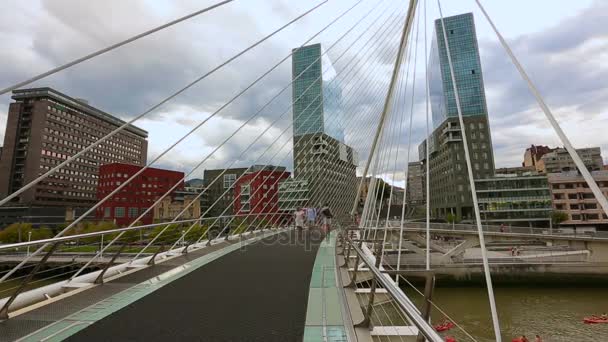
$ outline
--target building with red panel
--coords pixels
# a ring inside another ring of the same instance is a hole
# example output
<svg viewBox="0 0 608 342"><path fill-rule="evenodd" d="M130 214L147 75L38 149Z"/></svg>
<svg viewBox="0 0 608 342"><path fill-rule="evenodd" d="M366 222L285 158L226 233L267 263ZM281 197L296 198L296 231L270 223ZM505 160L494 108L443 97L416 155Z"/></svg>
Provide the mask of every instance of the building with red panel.
<svg viewBox="0 0 608 342"><path fill-rule="evenodd" d="M235 214L249 214L272 213L279 213L278 191L279 182L289 177L290 173L285 171L285 167L280 167L268 166L263 168L255 166L251 168L252 172L245 174L236 181L234 188L235 199L234 210Z"/></svg>
<svg viewBox="0 0 608 342"><path fill-rule="evenodd" d="M121 226L130 224L134 220L175 184L180 183L176 191L184 190L183 178L185 173L155 168L148 168L129 183L111 198L104 202L96 211L96 219L112 221ZM143 168L140 166L121 163L112 163L101 166L99 172L99 181L97 187L97 200L102 199ZM144 224L152 224L154 210L150 211L141 221Z"/></svg>

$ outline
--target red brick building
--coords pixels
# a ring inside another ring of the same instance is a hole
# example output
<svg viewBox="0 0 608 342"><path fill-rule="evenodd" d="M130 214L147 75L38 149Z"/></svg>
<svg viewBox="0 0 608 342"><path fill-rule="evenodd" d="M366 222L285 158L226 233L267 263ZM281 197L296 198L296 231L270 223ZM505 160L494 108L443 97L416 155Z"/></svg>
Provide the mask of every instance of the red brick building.
<svg viewBox="0 0 608 342"><path fill-rule="evenodd" d="M274 167L271 170L265 169L243 175L234 185L235 202L234 207L235 214L275 213L279 212L278 197L278 188L280 180L286 179L290 176L289 172L284 171L284 169L272 171Z"/></svg>
<svg viewBox="0 0 608 342"><path fill-rule="evenodd" d="M104 202L96 211L96 219L114 221L119 225L128 225L149 207L168 190L177 183L181 183L176 190L184 190L183 179L185 173L155 168L148 168L111 198ZM101 165L99 172L99 180L97 188L97 199L100 200L106 196L140 170L141 166L119 163ZM141 220L143 224L149 224L153 222L153 209Z"/></svg>

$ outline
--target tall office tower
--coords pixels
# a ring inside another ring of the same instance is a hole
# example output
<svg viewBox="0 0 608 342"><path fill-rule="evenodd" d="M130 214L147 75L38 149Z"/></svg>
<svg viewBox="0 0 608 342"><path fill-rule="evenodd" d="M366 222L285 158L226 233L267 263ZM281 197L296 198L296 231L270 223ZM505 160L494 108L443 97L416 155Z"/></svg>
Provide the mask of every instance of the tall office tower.
<svg viewBox="0 0 608 342"><path fill-rule="evenodd" d="M314 44L293 50L292 63L292 72L293 84L292 89L294 136L300 136L305 134L324 133L344 144L344 131L342 127L341 109L341 89L338 82L334 81L336 74L328 57L322 54L321 44Z"/></svg>
<svg viewBox="0 0 608 342"><path fill-rule="evenodd" d="M323 56L320 43L295 49L292 58L292 73L293 83L292 92L294 132L294 174L296 180L308 181L308 206L320 206L331 199L335 206L334 210L339 216L346 217L355 199L357 154L352 148L344 144L343 111L341 104L341 90L339 84L335 79L336 73L327 57Z"/></svg>
<svg viewBox="0 0 608 342"><path fill-rule="evenodd" d="M434 132L419 147L420 159L426 162L426 146L428 142L430 151L430 166L431 207L436 217L444 217L450 213L464 219L473 219L473 205L464 153L463 142L448 58L441 20L436 20L429 63L430 67L430 82L429 84ZM494 162L483 79L473 13L468 13L444 18L445 28L450 51L469 148L474 179L491 177L494 172Z"/></svg>
<svg viewBox="0 0 608 342"><path fill-rule="evenodd" d="M16 191L40 175L54 167L123 124L122 120L89 105L83 100L75 99L50 88L32 88L13 91L12 99L16 101L10 104L2 157L0 163L0 199ZM88 207L97 202L96 194L99 168L102 164L119 162L145 166L147 158L147 132L134 126L128 126L127 128L21 194L16 202L21 206L54 207Z"/></svg>

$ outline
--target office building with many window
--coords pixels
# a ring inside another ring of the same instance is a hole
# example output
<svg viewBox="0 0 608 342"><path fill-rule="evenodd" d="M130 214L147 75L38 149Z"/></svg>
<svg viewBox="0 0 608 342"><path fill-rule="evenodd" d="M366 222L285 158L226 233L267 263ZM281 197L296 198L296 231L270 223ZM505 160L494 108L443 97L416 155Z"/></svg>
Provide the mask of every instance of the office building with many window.
<svg viewBox="0 0 608 342"><path fill-rule="evenodd" d="M426 190L425 186L426 182L424 177L425 173L423 169L424 164L418 161L416 162L410 162L408 165L408 173L406 189L406 202L408 206L412 207L421 205L425 203Z"/></svg>
<svg viewBox="0 0 608 342"><path fill-rule="evenodd" d="M511 226L549 227L553 210L550 190L547 177L534 172L516 170L506 173L497 173L494 177L477 179L475 181L482 222L489 224L503 224Z"/></svg>
<svg viewBox="0 0 608 342"><path fill-rule="evenodd" d="M351 208L356 195L356 168L358 161L356 152L344 143L343 114L341 90L337 82L332 82L336 74L327 56L323 55L321 44L315 44L293 50L292 63L292 75L293 85L292 89L294 144L293 153L295 181L307 183L309 197L306 206L318 207L330 199L337 199L335 211L338 216L345 217L348 211L346 202L350 202Z"/></svg>
<svg viewBox="0 0 608 342"><path fill-rule="evenodd" d="M321 207L327 202L331 201L335 207L331 208L337 218L344 220L348 218L356 197L357 185L356 169L358 162L358 156L352 148L323 133L309 134L296 137L294 143L294 170L295 180L306 181L308 185L308 200L307 207Z"/></svg>
<svg viewBox="0 0 608 342"><path fill-rule="evenodd" d="M332 82L336 74L328 57L322 54L321 44L314 44L293 50L292 63L292 74L293 84L292 88L293 110L293 121L294 137L307 134L324 133L343 143L344 137L343 123L341 109L342 92L338 82Z"/></svg>
<svg viewBox="0 0 608 342"><path fill-rule="evenodd" d="M205 189L207 198L208 210L204 210L208 212L203 216L208 217L216 217L220 215L232 215L234 210L233 201L234 203L234 185L238 178L248 171L248 168L231 168L229 169L205 169L203 178L205 183Z"/></svg>
<svg viewBox="0 0 608 342"><path fill-rule="evenodd" d="M290 174L283 167L281 170L267 169L252 172L246 174L237 181L234 186L234 192L235 200L234 213L237 215L254 215L254 218L260 214L272 214L266 215L266 219L275 222L281 218L277 215L279 212L279 187L283 179L289 178Z"/></svg>
<svg viewBox="0 0 608 342"><path fill-rule="evenodd" d="M12 98L14 102L10 103L3 151L0 163L0 199L14 192L120 126L124 124L122 120L91 106L84 100L75 99L50 88L34 88L13 91ZM127 128L40 182L20 195L12 204L16 206L61 207L89 207L97 201L96 193L100 165L117 162L139 165L145 165L147 157L147 132L134 126L127 126Z"/></svg>
<svg viewBox="0 0 608 342"><path fill-rule="evenodd" d="M581 227L592 227L597 229L608 230L608 218L599 204L584 178L576 170L571 172L551 173L547 175L551 190L553 203L553 207L555 211L563 212L567 215L567 219L561 223L562 226ZM608 171L600 170L602 171L592 171L591 174L605 196L608 196Z"/></svg>
<svg viewBox="0 0 608 342"><path fill-rule="evenodd" d="M494 173L494 160L480 57L473 14L469 13L444 18L444 22L436 19L429 65L430 81L429 85L434 131L419 147L419 158L424 163L430 163L430 204L434 217L445 218L449 213L463 220L472 220L474 211L464 151L463 138L458 113L443 29L444 24L456 81L471 161L474 179L482 179L492 177ZM430 160L426 161L426 147L428 143L430 154ZM424 174L427 168L423 166Z"/></svg>
<svg viewBox="0 0 608 342"><path fill-rule="evenodd" d="M178 191L184 191L183 181L184 173L180 172L155 168L147 168L118 192L100 205L96 211L96 219L112 221L120 225L128 225L149 208L172 187L179 183L177 188L169 195L171 202L160 205L160 213L164 212L164 207L169 207ZM96 200L100 201L126 182L129 178L141 170L142 166L120 163L113 163L100 166ZM149 224L154 221L154 209L141 219L141 223Z"/></svg>
<svg viewBox="0 0 608 342"><path fill-rule="evenodd" d="M305 207L309 200L309 188L308 181L304 180L297 180L291 177L282 180L279 184L278 193L279 210L286 214L292 214L299 208Z"/></svg>
<svg viewBox="0 0 608 342"><path fill-rule="evenodd" d="M578 170L573 160L568 152L565 148L555 148L550 152L543 155L539 163L540 171L546 173L554 173L574 171ZM586 168L590 171L598 171L603 169L603 160L600 147L593 147L589 148L576 149L576 151Z"/></svg>

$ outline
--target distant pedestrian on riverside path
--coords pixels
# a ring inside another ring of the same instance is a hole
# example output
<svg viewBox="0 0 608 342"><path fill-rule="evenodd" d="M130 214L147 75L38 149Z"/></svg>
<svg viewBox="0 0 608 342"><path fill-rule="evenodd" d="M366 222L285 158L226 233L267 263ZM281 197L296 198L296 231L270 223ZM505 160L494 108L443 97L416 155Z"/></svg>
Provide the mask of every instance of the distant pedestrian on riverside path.
<svg viewBox="0 0 608 342"><path fill-rule="evenodd" d="M333 216L333 214L330 208L328 203L325 203L325 204L320 211L320 216L321 216L323 220L323 224L322 228L327 237L329 238L329 235L331 227L331 219Z"/></svg>
<svg viewBox="0 0 608 342"><path fill-rule="evenodd" d="M308 228L311 229L315 226L315 222L317 217L317 210L314 208L307 208L305 209L306 215L306 219Z"/></svg>
<svg viewBox="0 0 608 342"><path fill-rule="evenodd" d="M294 214L295 218L295 225L298 232L299 233L301 233L305 224L305 213L303 209L299 207L298 207L295 212Z"/></svg>

